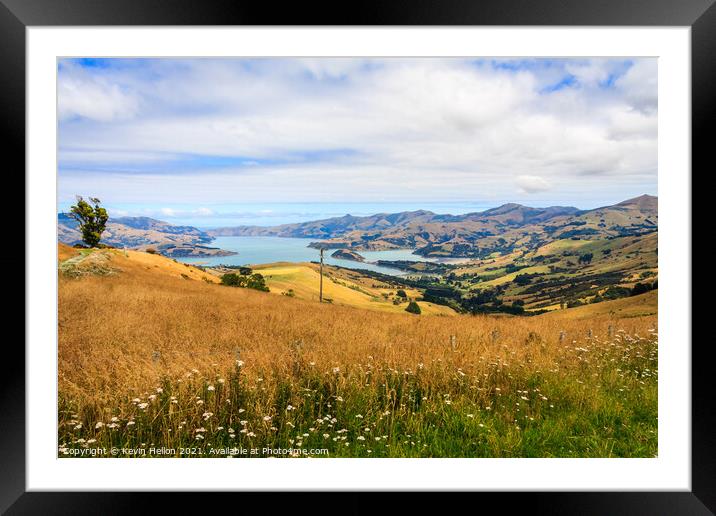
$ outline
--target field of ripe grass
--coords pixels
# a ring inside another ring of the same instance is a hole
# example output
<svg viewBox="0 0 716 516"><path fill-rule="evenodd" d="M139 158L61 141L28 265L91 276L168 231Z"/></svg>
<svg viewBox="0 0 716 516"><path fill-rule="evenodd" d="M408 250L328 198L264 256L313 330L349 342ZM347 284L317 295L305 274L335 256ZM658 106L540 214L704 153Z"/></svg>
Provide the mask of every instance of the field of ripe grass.
<svg viewBox="0 0 716 516"><path fill-rule="evenodd" d="M239 450L259 450L254 456L275 455L271 450L282 449L280 456L304 456L312 449L330 457L651 457L657 454L657 316L618 318L613 314L598 314L586 319L569 317L571 309L546 317L501 317L479 316L429 317L362 309L219 285L200 280L203 273L162 257L111 251L107 263L113 274L59 275L58 418L58 456L152 456L151 448L164 448L165 456L228 456ZM61 251L61 260L74 256Z"/></svg>
<svg viewBox="0 0 716 516"><path fill-rule="evenodd" d="M605 317L623 318L656 316L658 312L658 290L654 290L640 295L602 302L595 304L589 304L565 310L558 310L548 313L539 315L540 318L554 318L563 320L568 319L579 319L588 320L595 317Z"/></svg>
<svg viewBox="0 0 716 516"><path fill-rule="evenodd" d="M375 286L377 282L373 279L369 282L356 278L357 274L325 265L323 286L324 298L329 299L330 303L395 313L404 313L407 302L395 305L393 301L397 289L388 285ZM319 301L319 274L318 265L310 263L288 263L286 264L270 264L254 267L255 271L263 275L271 292L275 294L283 294L292 289L295 298L314 301ZM456 315L455 311L448 307L426 302L418 301L422 315L442 315L449 316ZM404 289L408 297L417 298L421 293L413 289Z"/></svg>

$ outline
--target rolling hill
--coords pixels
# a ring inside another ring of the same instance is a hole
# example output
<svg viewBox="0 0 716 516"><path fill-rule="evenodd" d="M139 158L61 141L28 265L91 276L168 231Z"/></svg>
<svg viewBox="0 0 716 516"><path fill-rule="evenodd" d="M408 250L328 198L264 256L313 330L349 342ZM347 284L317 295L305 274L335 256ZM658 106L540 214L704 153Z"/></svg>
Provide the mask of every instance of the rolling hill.
<svg viewBox="0 0 716 516"><path fill-rule="evenodd" d="M393 285L377 282L363 276L358 272L324 265L324 298L332 304L336 304L395 313L404 313L408 300L399 299L396 293L398 289ZM271 292L286 295L290 292L295 298L318 301L319 297L319 276L318 265L310 263L260 265L253 270L263 275ZM454 310L446 306L422 301L418 301L422 314L451 316L457 314ZM403 287L408 298L419 298L423 294L419 290ZM401 302L395 304L396 299Z"/></svg>
<svg viewBox="0 0 716 516"><path fill-rule="evenodd" d="M160 255L131 250L103 249L89 250L73 248L63 244L58 245L59 270L67 277L79 278L86 277L119 276L141 279L173 278L181 281L197 280L208 283L220 284L220 275L231 270L203 269L178 262ZM399 299L399 303L395 304L397 288L393 285L373 280L363 276L359 272L328 266L324 266L324 297L330 304L346 306L389 313L404 313L408 300ZM319 274L317 265L312 263L275 263L255 267L254 271L263 275L270 290L270 294L310 301L319 301ZM456 316L455 311L448 307L427 302L418 301L423 315ZM416 298L422 295L421 291L405 287L404 290L409 298ZM218 295L228 290L238 290L223 286Z"/></svg>
<svg viewBox="0 0 716 516"><path fill-rule="evenodd" d="M208 246L213 239L209 234L192 226L178 226L162 221L147 217L113 217L108 220L101 242L106 245L114 247L145 250L150 247L167 256L177 257L198 256L227 256L235 253ZM66 213L59 213L58 218L58 241L71 246L82 243L77 221Z"/></svg>
<svg viewBox="0 0 716 516"><path fill-rule="evenodd" d="M181 449L227 450L237 448L328 448L330 457L653 457L657 452L657 316L605 308L641 302L641 296L533 317L482 315L427 316L366 308L374 302L347 298L348 294L384 290L374 279L356 278L342 270L325 280L336 302L320 304L310 299L316 269L307 264L273 264L262 269L276 293L218 285L209 272L148 253L110 249L77 250L60 244L58 254L57 457L75 457L94 443L100 449L150 450L162 446L174 450L170 456L183 457ZM278 286L296 291L294 299L280 294Z"/></svg>
<svg viewBox="0 0 716 516"><path fill-rule="evenodd" d="M657 198L648 194L613 205L589 210L558 206L543 208L533 208L513 203L480 212L457 215L440 215L425 210L358 217L350 215L316 221L270 227L244 226L211 230L208 234L214 236L274 236L319 239L311 246L329 248L348 248L356 251L413 248L417 254L425 256L464 257L484 258L496 253L507 254L517 249L526 250L535 249L551 241L565 239L601 239L648 234L658 229Z"/></svg>

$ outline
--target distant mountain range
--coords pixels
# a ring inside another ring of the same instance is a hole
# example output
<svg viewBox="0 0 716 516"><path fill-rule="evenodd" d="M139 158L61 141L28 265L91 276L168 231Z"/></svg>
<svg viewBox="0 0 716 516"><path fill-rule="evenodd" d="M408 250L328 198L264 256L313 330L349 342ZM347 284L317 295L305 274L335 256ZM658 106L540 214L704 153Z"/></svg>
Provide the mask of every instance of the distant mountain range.
<svg viewBox="0 0 716 516"><path fill-rule="evenodd" d="M495 252L508 253L518 249L535 249L551 241L563 239L606 239L625 236L635 236L658 231L658 200L656 196L643 195L614 205L590 210L580 210L574 207L556 206L544 208L534 208L512 203L483 211L458 215L437 214L423 210L389 214L385 213L361 217L349 215L314 221L269 227L255 226L242 226L203 230L190 226L178 226L147 217L124 217L110 218L102 238L104 244L141 250L152 247L166 256L206 256L235 254L208 245L218 236L273 236L313 239L309 246L329 249L378 250L405 248L416 249L416 254L437 257L443 256L483 258ZM58 240L69 245L81 243L76 221L65 212L58 215Z"/></svg>
<svg viewBox="0 0 716 516"><path fill-rule="evenodd" d="M101 242L110 246L144 250L148 248L153 248L160 253L171 257L231 255L235 253L208 246L214 238L203 231L192 226L179 226L147 217L116 217L108 220ZM59 213L58 218L58 241L70 245L80 244L82 240L77 221L66 213Z"/></svg>
<svg viewBox="0 0 716 516"><path fill-rule="evenodd" d="M416 253L425 256L485 257L495 252L510 252L517 248L533 249L554 240L565 239L600 239L647 234L658 229L658 200L656 196L643 195L614 205L588 210L580 210L574 207L555 206L544 208L534 208L512 203L484 211L459 215L442 215L423 210L359 217L350 215L309 222L281 225L272 227L244 226L222 228L206 231L209 236L272 236L316 239L310 246L330 249L379 250L402 248L416 249Z"/></svg>

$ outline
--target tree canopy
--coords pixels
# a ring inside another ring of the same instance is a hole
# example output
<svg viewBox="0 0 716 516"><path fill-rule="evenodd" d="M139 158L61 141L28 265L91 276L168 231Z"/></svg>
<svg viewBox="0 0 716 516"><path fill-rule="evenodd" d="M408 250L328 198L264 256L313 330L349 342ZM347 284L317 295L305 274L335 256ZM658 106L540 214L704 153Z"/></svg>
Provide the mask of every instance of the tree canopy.
<svg viewBox="0 0 716 516"><path fill-rule="evenodd" d="M77 196L77 203L70 208L70 216L74 218L79 224L79 229L82 235L83 242L90 247L97 247L99 243L109 217L106 209L100 206L100 201L98 198L90 197L88 202L84 200L82 196Z"/></svg>

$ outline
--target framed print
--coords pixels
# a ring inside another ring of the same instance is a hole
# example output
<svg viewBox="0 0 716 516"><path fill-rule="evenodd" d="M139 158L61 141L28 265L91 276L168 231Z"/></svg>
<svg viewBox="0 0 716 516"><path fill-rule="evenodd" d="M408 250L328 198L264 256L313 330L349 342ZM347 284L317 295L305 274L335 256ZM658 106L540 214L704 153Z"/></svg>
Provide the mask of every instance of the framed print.
<svg viewBox="0 0 716 516"><path fill-rule="evenodd" d="M105 504L130 509L135 491L432 491L521 492L526 505L569 513L639 512L708 514L714 510L714 460L706 350L691 341L691 169L706 157L705 125L713 118L713 31L716 12L709 2L609 5L545 2L526 10L516 3L395 6L366 10L351 21L324 11L321 25L303 12L274 14L219 2L187 10L109 2L63 8L41 1L3 6L3 94L10 147L25 174L25 350L8 362L3 401L4 511L88 513Z"/></svg>

